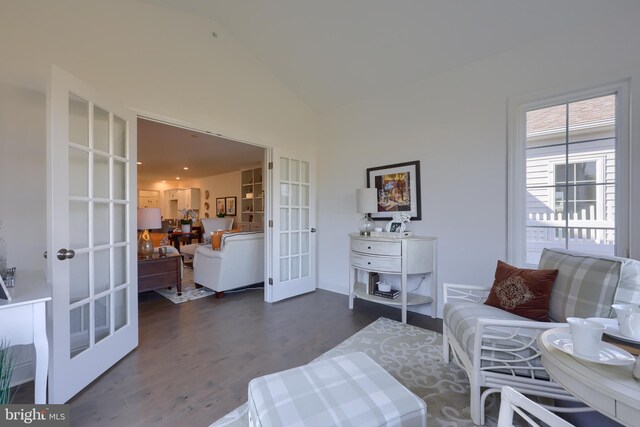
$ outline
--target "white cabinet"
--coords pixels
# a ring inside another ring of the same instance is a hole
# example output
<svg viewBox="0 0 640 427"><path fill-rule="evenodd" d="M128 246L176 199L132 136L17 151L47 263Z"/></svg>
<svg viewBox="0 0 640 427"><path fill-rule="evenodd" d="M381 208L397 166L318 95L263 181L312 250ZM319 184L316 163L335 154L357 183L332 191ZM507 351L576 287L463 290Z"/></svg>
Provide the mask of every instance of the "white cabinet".
<svg viewBox="0 0 640 427"><path fill-rule="evenodd" d="M356 297L383 304L401 307L402 322L406 324L408 305L432 304L431 311L432 317L436 317L436 304L432 302L437 300L436 257L437 239L433 237L412 236L399 238L391 237L371 237L353 233L350 237L350 277L349 308L353 310L353 302ZM378 273L400 275L400 295L395 299L390 299L373 295L370 291L368 284L369 273ZM431 288L430 294L408 292L407 287L409 275L420 275L429 276Z"/></svg>
<svg viewBox="0 0 640 427"><path fill-rule="evenodd" d="M264 198L263 183L262 168L256 168L241 171L241 202L240 207L241 211L240 218L240 224L245 231L263 231L264 215Z"/></svg>
<svg viewBox="0 0 640 427"><path fill-rule="evenodd" d="M187 210L191 209L196 210L200 210L200 189L198 188L179 189L178 200L178 204L179 210L185 209Z"/></svg>
<svg viewBox="0 0 640 427"><path fill-rule="evenodd" d="M159 191L155 190L138 190L138 208L160 208L160 196Z"/></svg>

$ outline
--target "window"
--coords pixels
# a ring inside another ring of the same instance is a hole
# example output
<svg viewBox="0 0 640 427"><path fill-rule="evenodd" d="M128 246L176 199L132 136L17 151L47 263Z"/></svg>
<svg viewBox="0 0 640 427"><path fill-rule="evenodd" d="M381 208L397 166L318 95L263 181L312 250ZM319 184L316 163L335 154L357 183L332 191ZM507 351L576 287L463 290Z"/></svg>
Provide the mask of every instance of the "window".
<svg viewBox="0 0 640 427"><path fill-rule="evenodd" d="M628 206L627 184L621 169L626 169L623 159L628 158L627 132L621 132L627 108L624 101L629 97L623 86L606 90L517 105L517 123L518 134L510 137L510 167L511 175L509 185L509 253L511 262L537 266L543 247L554 247L607 255L626 254L625 211L621 206Z"/></svg>

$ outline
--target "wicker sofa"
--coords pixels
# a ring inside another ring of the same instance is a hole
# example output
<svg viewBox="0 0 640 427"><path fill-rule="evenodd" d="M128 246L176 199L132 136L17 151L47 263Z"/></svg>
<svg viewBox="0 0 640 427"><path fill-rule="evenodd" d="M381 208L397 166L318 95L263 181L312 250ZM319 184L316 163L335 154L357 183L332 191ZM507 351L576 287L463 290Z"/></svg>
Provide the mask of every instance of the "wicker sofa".
<svg viewBox="0 0 640 427"><path fill-rule="evenodd" d="M546 329L566 326L566 317L613 317L612 303L622 302L640 304L640 262L631 259L580 253L557 249L543 249L538 269L558 270L558 274L552 289L549 305L549 322L533 321L483 303L489 294L490 287L444 283L443 357L448 364L451 355L467 373L471 388L471 416L474 424L484 424L484 403L488 395L500 392L502 385L508 385L524 394L573 401L578 401L549 377L541 362L535 339L540 332ZM582 409L574 406L570 409L555 407L557 411L575 412Z"/></svg>

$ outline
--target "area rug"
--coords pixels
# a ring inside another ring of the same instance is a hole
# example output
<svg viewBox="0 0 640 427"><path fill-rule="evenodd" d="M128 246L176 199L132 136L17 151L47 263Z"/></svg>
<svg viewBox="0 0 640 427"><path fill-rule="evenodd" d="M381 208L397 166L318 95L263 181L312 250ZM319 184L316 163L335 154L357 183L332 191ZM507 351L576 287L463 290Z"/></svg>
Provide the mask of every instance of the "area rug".
<svg viewBox="0 0 640 427"><path fill-rule="evenodd" d="M428 410L428 425L448 427L461 426L473 426L469 410L469 384L466 374L453 361L447 365L442 358L442 335L438 333L384 318L379 318L340 344L319 357L315 361L357 351L363 352L368 355L410 390L426 402ZM248 427L248 407L246 403L214 423L209 427ZM499 396L494 394L487 399L486 412L486 426L496 426L499 409Z"/></svg>
<svg viewBox="0 0 640 427"><path fill-rule="evenodd" d="M160 289L154 290L158 293L171 301L176 304L184 303L185 302L202 298L216 294L215 292L207 288L195 288L195 285L185 285L183 282L182 288L182 292L177 292L177 287L172 287L168 289Z"/></svg>

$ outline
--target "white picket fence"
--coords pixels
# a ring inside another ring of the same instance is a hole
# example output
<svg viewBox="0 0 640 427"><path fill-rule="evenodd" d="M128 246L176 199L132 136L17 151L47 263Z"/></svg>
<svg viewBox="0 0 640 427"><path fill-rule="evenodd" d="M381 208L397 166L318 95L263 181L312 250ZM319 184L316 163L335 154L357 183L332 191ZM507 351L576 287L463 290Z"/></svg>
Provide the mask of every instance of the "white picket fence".
<svg viewBox="0 0 640 427"><path fill-rule="evenodd" d="M613 255L615 248L615 222L611 220L591 219L596 217L595 209L592 205L588 213L584 210L569 216L568 220L560 213L529 213L526 223L527 229L526 233L527 245L527 261L532 264L537 264L542 249L546 247L557 247L564 248L567 241L569 249L585 252Z"/></svg>

